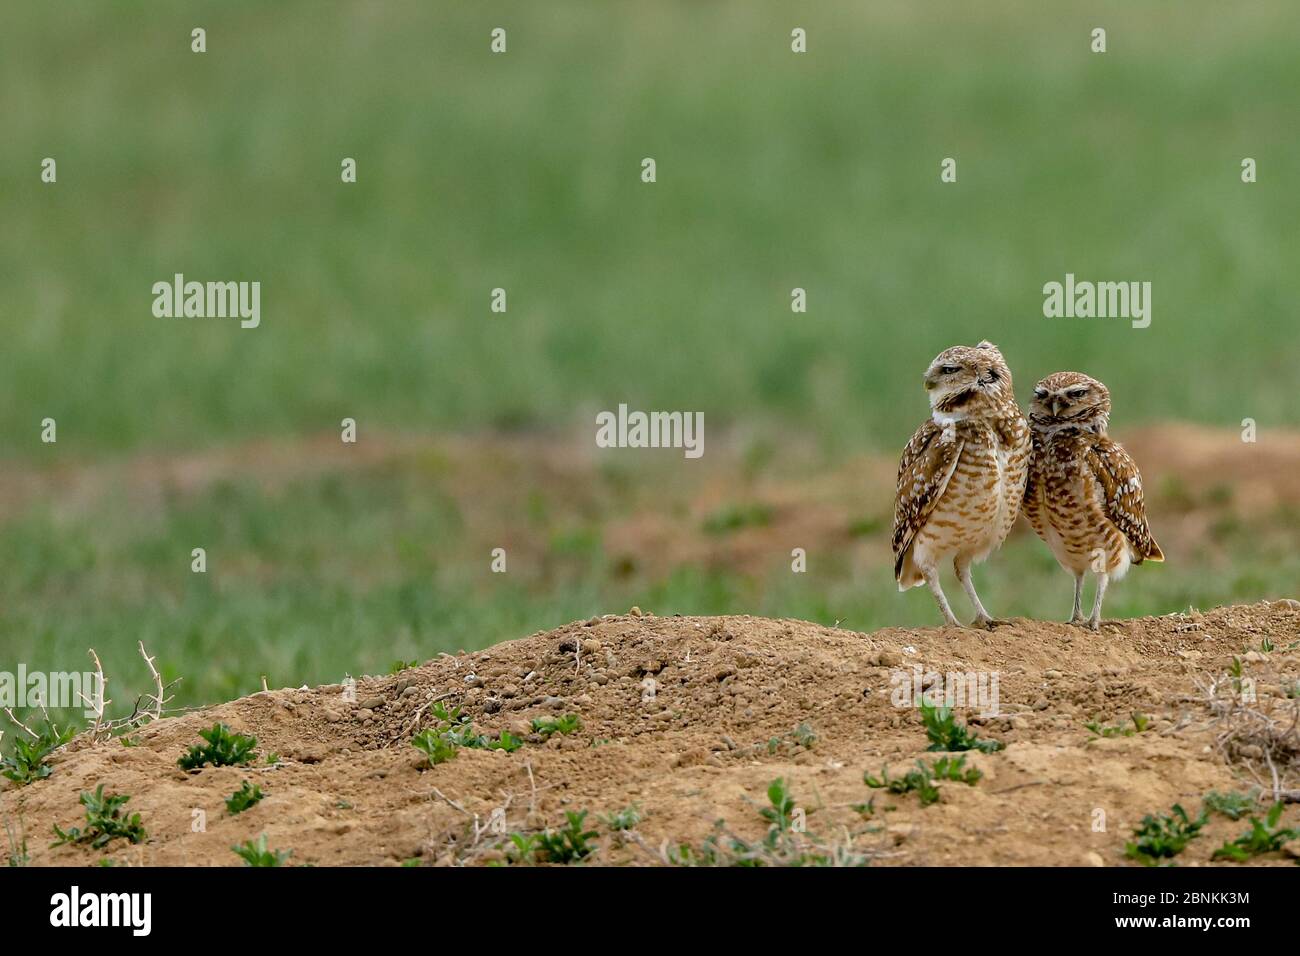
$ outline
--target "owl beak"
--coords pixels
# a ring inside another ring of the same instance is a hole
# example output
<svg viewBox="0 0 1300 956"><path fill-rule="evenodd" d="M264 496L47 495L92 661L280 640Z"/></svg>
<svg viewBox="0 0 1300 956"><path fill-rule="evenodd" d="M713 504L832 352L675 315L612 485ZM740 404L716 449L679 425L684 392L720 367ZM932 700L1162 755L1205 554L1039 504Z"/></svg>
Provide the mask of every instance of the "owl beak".
<svg viewBox="0 0 1300 956"><path fill-rule="evenodd" d="M1063 401L1058 397L1053 397L1050 402L1050 406L1053 417L1058 417L1063 407Z"/></svg>

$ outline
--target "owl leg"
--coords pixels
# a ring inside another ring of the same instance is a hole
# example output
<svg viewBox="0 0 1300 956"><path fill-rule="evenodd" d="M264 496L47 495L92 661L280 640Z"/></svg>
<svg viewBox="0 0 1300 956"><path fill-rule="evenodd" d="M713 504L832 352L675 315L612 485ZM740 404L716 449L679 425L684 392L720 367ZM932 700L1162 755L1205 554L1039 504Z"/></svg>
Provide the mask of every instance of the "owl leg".
<svg viewBox="0 0 1300 956"><path fill-rule="evenodd" d="M1082 572L1075 575L1074 598L1072 615L1068 623L1076 625L1084 624L1086 621L1082 611L1082 603L1085 578L1085 576Z"/></svg>
<svg viewBox="0 0 1300 956"><path fill-rule="evenodd" d="M971 564L969 560L964 561L959 558L954 560L954 568L965 592L976 611L976 617L972 623L972 627L991 629L999 623L990 616L983 606L975 589L971 575Z"/></svg>
<svg viewBox="0 0 1300 956"><path fill-rule="evenodd" d="M930 589L946 622L950 626L959 627L961 626L953 614L942 588L937 569L925 569L924 574L926 582Z"/></svg>
<svg viewBox="0 0 1300 956"><path fill-rule="evenodd" d="M1097 576L1097 589L1091 616L1086 624L1092 631L1099 631L1102 604L1108 581L1108 574L1104 571L1098 571Z"/></svg>

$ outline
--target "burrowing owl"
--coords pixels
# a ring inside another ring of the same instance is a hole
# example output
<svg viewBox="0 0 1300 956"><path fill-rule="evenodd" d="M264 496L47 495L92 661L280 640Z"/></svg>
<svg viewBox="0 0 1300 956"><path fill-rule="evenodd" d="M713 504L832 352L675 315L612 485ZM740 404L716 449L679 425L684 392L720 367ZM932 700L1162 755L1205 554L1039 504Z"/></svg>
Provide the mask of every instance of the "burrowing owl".
<svg viewBox="0 0 1300 956"><path fill-rule="evenodd" d="M1037 383L1030 409L1033 455L1023 509L1036 532L1045 540L1061 565L1075 577L1074 605L1070 623L1084 623L1081 607L1085 572L1090 569L1096 574L1097 588L1092 613L1086 624L1095 631L1099 628L1102 603L1108 583L1123 576L1130 566L1146 560L1164 561L1163 554L1151 534L1145 512L1141 480L1136 464L1122 447L1107 436L1111 405L1108 389L1102 383L1080 372L1057 372Z"/></svg>
<svg viewBox="0 0 1300 956"><path fill-rule="evenodd" d="M976 612L975 626L992 627L995 623L982 604L971 581L971 563L982 560L1001 544L1017 518L1025 487L1030 447L1028 424L1015 401L1011 374L998 347L984 341L974 348L957 346L938 354L924 376L933 414L915 432L902 454L898 475L893 532L896 580L901 591L925 582L929 586L948 625L958 625L941 586L938 573L942 563L951 558L957 575Z"/></svg>

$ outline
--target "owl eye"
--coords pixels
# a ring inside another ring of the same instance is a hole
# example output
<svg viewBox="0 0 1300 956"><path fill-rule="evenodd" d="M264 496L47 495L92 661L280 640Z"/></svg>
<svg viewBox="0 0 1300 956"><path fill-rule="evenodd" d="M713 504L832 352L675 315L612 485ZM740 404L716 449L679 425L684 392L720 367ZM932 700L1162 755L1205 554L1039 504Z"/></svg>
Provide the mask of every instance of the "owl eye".
<svg viewBox="0 0 1300 956"><path fill-rule="evenodd" d="M1036 398L1041 399L1046 398L1048 393L1046 389L1038 388L1040 389L1035 389L1034 394Z"/></svg>
<svg viewBox="0 0 1300 956"><path fill-rule="evenodd" d="M1086 387L1072 390L1067 393L1067 396L1073 400L1079 399L1085 396L1088 390Z"/></svg>
<svg viewBox="0 0 1300 956"><path fill-rule="evenodd" d="M939 370L942 375L950 375L955 374L961 370L958 366L944 365Z"/></svg>

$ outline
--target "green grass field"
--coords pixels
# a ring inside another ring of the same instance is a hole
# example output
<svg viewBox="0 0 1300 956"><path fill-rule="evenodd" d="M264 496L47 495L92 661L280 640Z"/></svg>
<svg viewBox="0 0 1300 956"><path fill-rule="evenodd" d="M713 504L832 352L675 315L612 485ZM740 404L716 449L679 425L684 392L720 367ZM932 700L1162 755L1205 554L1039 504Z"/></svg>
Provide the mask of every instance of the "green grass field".
<svg viewBox="0 0 1300 956"><path fill-rule="evenodd" d="M80 494L76 476L107 466L264 441L292 446L354 417L367 435L554 434L565 442L594 431L594 412L617 407L703 411L710 439L739 434L797 476L865 451L894 455L926 411L918 376L941 347L990 337L1004 348L1023 397L1038 376L1068 366L1092 372L1112 387L1116 426L1180 418L1234 429L1251 416L1263 433L1299 424L1299 154L1300 22L1288 0L1228 8L1216 3L821 3L808 11L774 3L533 3L287 2L25 4L7 12L0 38L0 335L0 469L38 488L0 496L0 669L79 669L94 645L122 688L136 683L135 642L142 638L180 685L177 704L202 704L272 685L325 682L639 603L662 613L746 612L842 621L855 628L936 621L928 594L896 595L887 566L856 570L850 553L827 556L809 576L721 569L626 574L610 566L601 531L620 506L597 496L586 514L553 521L536 493L529 534L564 554L555 564L493 577L465 502L443 491L437 467L418 455L266 486L256 468L142 500L127 479ZM1227 528L1212 549L1116 587L1106 609L1113 617L1285 593L1297 581L1296 524L1280 516L1262 546ZM1061 617L1070 587L1038 542L1019 538L981 573L993 611ZM262 282L262 327L242 331L234 320L155 319L150 286L180 271L190 278ZM1083 279L1151 281L1153 324L1043 318L1041 286L1070 272ZM489 30L508 29L508 53L489 53ZM1088 52L1092 27L1108 29L1108 53ZM208 548L210 572L190 574L194 546ZM790 29L808 30L809 53L790 53ZM940 184L940 160L957 158L958 183ZM492 288L508 289L509 312L489 312ZM340 183L342 157L357 158L358 183ZM207 29L208 53L189 52L193 27ZM790 312L793 287L808 289L808 313ZM57 184L40 182L42 158L58 160ZM1259 182L1241 183L1240 161L1257 159ZM656 158L658 182L640 182L641 158ZM44 418L58 420L58 444L40 442ZM628 450L628 482L645 484Z"/></svg>

